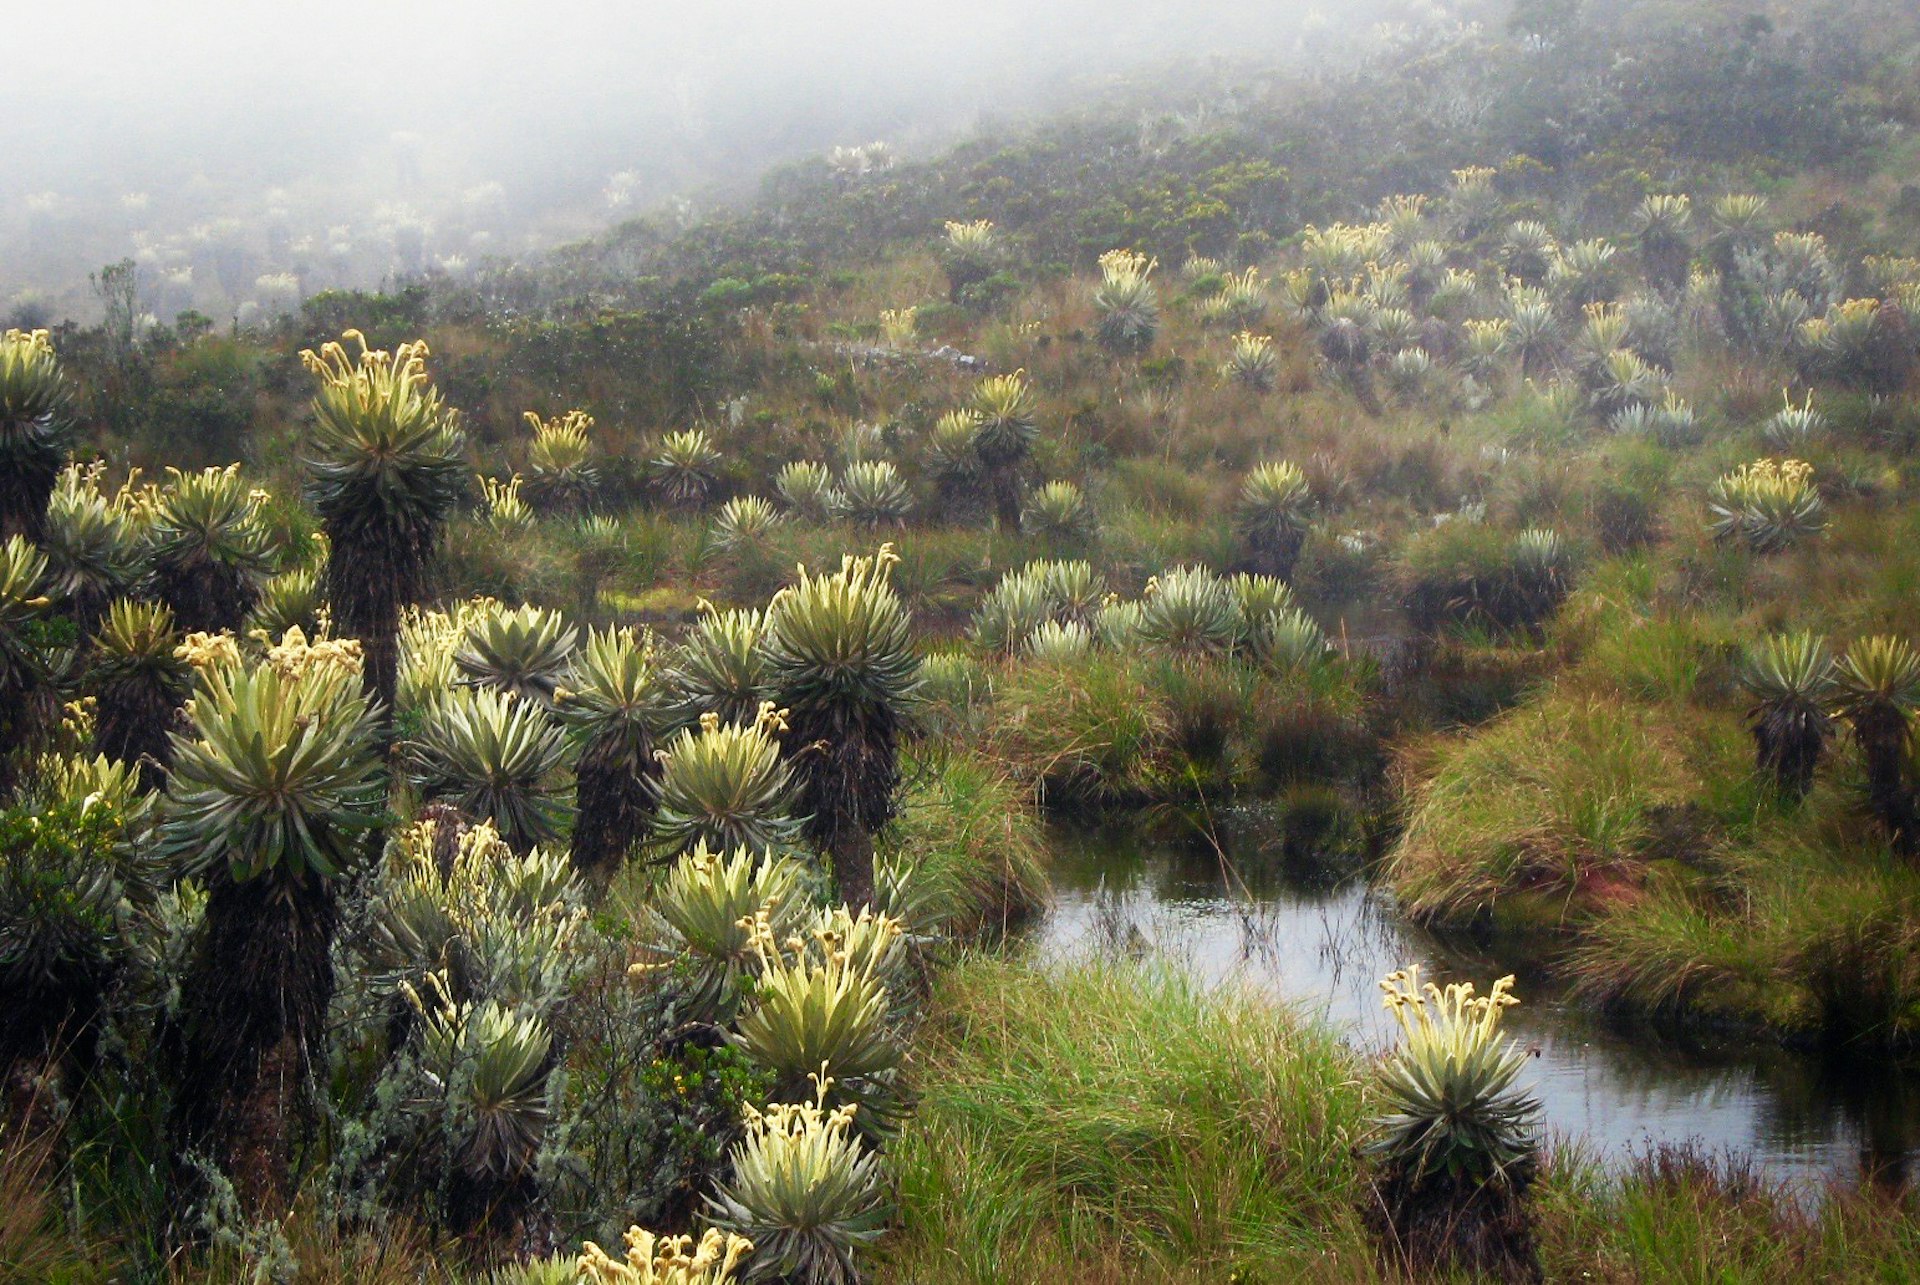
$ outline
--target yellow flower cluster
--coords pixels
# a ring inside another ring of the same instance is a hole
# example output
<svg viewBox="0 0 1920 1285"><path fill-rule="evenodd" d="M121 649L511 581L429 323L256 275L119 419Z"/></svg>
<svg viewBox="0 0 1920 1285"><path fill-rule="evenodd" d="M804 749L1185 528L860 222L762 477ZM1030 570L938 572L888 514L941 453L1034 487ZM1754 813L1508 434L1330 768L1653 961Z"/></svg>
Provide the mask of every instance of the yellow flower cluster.
<svg viewBox="0 0 1920 1285"><path fill-rule="evenodd" d="M1826 316L1811 318L1801 323L1799 330L1801 342L1811 348L1842 347L1859 344L1871 335L1880 318L1881 302L1874 298L1858 298L1847 300L1829 310Z"/></svg>
<svg viewBox="0 0 1920 1285"><path fill-rule="evenodd" d="M747 931L749 949L758 957L762 970L768 972L787 967L786 953L791 953L804 962L804 941L796 935L790 935L783 940L779 937L769 907L763 906L753 914L739 920L737 925Z"/></svg>
<svg viewBox="0 0 1920 1285"><path fill-rule="evenodd" d="M297 624L289 629L280 642L269 647L266 654L267 663L288 679L299 679L328 670L337 670L344 674L357 675L362 672L363 658L360 640L317 638L310 642Z"/></svg>
<svg viewBox="0 0 1920 1285"><path fill-rule="evenodd" d="M852 1125L858 1107L853 1103L844 1104L829 1112L822 1107L834 1082L823 1062L821 1071L808 1075L815 1089L815 1101L798 1103L770 1103L763 1111L748 1103L743 1110L749 1139L781 1138L802 1144L827 1142L844 1136Z"/></svg>
<svg viewBox="0 0 1920 1285"><path fill-rule="evenodd" d="M909 306L903 309L880 311L879 318L883 337L889 345L897 348L909 345L916 336L918 307Z"/></svg>
<svg viewBox="0 0 1920 1285"><path fill-rule="evenodd" d="M1494 1038L1504 1009L1520 1002L1512 993L1515 978L1511 974L1496 981L1486 996L1475 996L1472 982L1451 983L1443 989L1432 982L1420 984L1418 965L1411 965L1389 975L1380 982L1385 1006L1405 1032L1411 1049L1462 1052Z"/></svg>
<svg viewBox="0 0 1920 1285"><path fill-rule="evenodd" d="M576 1265L585 1285L728 1285L738 1264L753 1249L749 1239L708 1228L696 1245L691 1236L658 1236L635 1225L625 1233L625 1257L616 1260L591 1241L586 1243Z"/></svg>
<svg viewBox="0 0 1920 1285"><path fill-rule="evenodd" d="M224 467L210 467L192 474L172 465L165 468L173 487L178 488L190 479L203 479L207 481L232 481L239 478L242 464L234 462ZM249 513L256 511L264 503L271 499L271 493L261 488L251 488L246 495ZM153 502L157 503L159 496L158 489L149 487ZM131 487L138 475L137 471L130 475L127 486Z"/></svg>
<svg viewBox="0 0 1920 1285"><path fill-rule="evenodd" d="M945 222L945 231L949 243L953 248L964 251L980 251L989 248L996 238L996 228L991 220L983 219L969 222L951 221Z"/></svg>
<svg viewBox="0 0 1920 1285"><path fill-rule="evenodd" d="M200 671L237 665L240 659L238 646L232 634L227 632L212 633L196 631L188 634L175 650L175 656Z"/></svg>
<svg viewBox="0 0 1920 1285"><path fill-rule="evenodd" d="M1920 281L1920 258L1903 256L1867 255L1861 260L1861 267L1868 280L1883 289Z"/></svg>
<svg viewBox="0 0 1920 1285"><path fill-rule="evenodd" d="M595 422L592 416L583 411L574 410L550 419L544 419L532 411L523 412L523 417L537 437L550 436L576 437L584 439L593 427Z"/></svg>
<svg viewBox="0 0 1920 1285"><path fill-rule="evenodd" d="M1097 261L1106 285L1115 288L1132 288L1144 284L1157 265L1157 261L1142 253L1127 250L1115 249L1102 254Z"/></svg>
<svg viewBox="0 0 1920 1285"><path fill-rule="evenodd" d="M873 935L883 942L899 937L904 932L899 921L884 915L876 915L870 907L863 907L857 919L843 907L837 907L838 916L815 930L815 935L828 959L842 961L849 958L849 944L858 936Z"/></svg>
<svg viewBox="0 0 1920 1285"><path fill-rule="evenodd" d="M471 625L501 610L501 604L493 598L478 597L453 604L446 610L410 606L403 612L400 635L399 683L396 703L401 710L425 708L450 690L459 675L453 659Z"/></svg>
<svg viewBox="0 0 1920 1285"><path fill-rule="evenodd" d="M842 555L841 573L856 576L863 580L871 580L878 574L886 571L901 560L893 543L889 541L882 544L877 554L871 557L857 557L848 553ZM797 577L804 579L810 575L805 562L795 563ZM702 599L697 605L704 611L713 611L711 604Z"/></svg>
<svg viewBox="0 0 1920 1285"><path fill-rule="evenodd" d="M1504 343L1511 329L1511 322L1504 318L1488 319L1468 319L1463 324L1468 336L1469 345L1478 348L1494 348Z"/></svg>
<svg viewBox="0 0 1920 1285"><path fill-rule="evenodd" d="M1391 224L1401 222L1414 223L1425 217L1430 199L1426 194L1396 194L1384 198L1377 207L1377 213L1380 220Z"/></svg>
<svg viewBox="0 0 1920 1285"><path fill-rule="evenodd" d="M393 904L431 906L433 915L443 917L452 934L470 943L506 940L509 934L537 943L552 956L562 955L590 921L586 909L569 906L562 892L532 903L504 890L532 885L559 889L557 873L565 857L537 848L520 857L501 839L492 821L479 822L461 830L451 862L443 870L438 841L439 823L429 817L409 825L387 849L385 876L394 890L390 895ZM527 880L528 871L540 877Z"/></svg>
<svg viewBox="0 0 1920 1285"><path fill-rule="evenodd" d="M63 738L73 745L80 746L91 744L96 724L97 708L97 696L87 695L63 703L61 711L61 733Z"/></svg>
<svg viewBox="0 0 1920 1285"><path fill-rule="evenodd" d="M47 330L24 331L9 328L0 338L0 408L9 411L25 410L36 416L50 405L49 398L56 396L61 383L60 367Z"/></svg>
<svg viewBox="0 0 1920 1285"><path fill-rule="evenodd" d="M804 936L793 931L781 939L768 905L736 922L748 935L748 949L757 958L765 987L804 986L810 977L824 971L830 989L850 994L871 979L882 978L896 957L897 944L905 932L902 920L863 907L857 918L843 905L818 914Z"/></svg>
<svg viewBox="0 0 1920 1285"><path fill-rule="evenodd" d="M1741 495L1771 492L1786 494L1800 492L1810 486L1814 468L1806 461L1789 458L1784 460L1760 459L1738 467L1723 478L1723 483L1732 493Z"/></svg>
<svg viewBox="0 0 1920 1285"><path fill-rule="evenodd" d="M1301 253L1308 280L1317 280L1331 288L1342 284L1350 290L1358 290L1368 270L1378 271L1379 264L1387 260L1391 253L1393 230L1390 224L1377 222L1359 225L1336 223L1323 228L1312 224L1303 231Z"/></svg>
<svg viewBox="0 0 1920 1285"><path fill-rule="evenodd" d="M329 341L318 350L302 350L301 357L304 367L334 389L351 392L356 399L373 402L405 400L420 393L427 386L426 358L431 354L424 340L401 344L394 353L369 348L363 333L356 329L343 331L343 339L358 344L358 357L350 356L341 342Z"/></svg>
<svg viewBox="0 0 1920 1285"><path fill-rule="evenodd" d="M488 521L496 530L515 531L524 529L532 524L535 515L520 494L524 478L515 472L505 484L490 477L481 477L480 481L488 509Z"/></svg>
<svg viewBox="0 0 1920 1285"><path fill-rule="evenodd" d="M159 499L158 489L150 483L140 484L140 468L130 469L125 481L109 498L102 489L107 466L103 460L87 464L71 463L62 473L57 484L56 496L92 499L104 503L109 514L136 529L144 529Z"/></svg>
<svg viewBox="0 0 1920 1285"><path fill-rule="evenodd" d="M17 353L22 359L51 357L53 353L49 330L43 328L27 331L9 328L1 339L10 355Z"/></svg>

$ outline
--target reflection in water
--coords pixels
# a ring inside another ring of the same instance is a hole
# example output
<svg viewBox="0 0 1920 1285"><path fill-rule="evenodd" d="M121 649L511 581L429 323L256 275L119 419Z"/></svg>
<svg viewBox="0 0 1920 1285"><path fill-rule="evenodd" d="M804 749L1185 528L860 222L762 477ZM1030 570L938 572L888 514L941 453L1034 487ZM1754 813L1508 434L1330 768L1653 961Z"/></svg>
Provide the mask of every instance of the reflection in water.
<svg viewBox="0 0 1920 1285"><path fill-rule="evenodd" d="M1434 980L1469 979L1483 987L1502 974L1516 973L1523 1002L1507 1019L1516 1037L1539 1052L1533 1079L1551 1131L1612 1159L1654 1142L1695 1140L1709 1150L1745 1150L1775 1178L1811 1186L1832 1177L1867 1173L1880 1181L1898 1181L1920 1165L1920 1067L1869 1057L1803 1055L1748 1041L1678 1039L1642 1028L1626 1030L1599 1020L1523 957L1499 950L1459 949L1404 923L1357 878L1326 888L1305 887L1257 856L1227 863L1209 845L1170 843L1126 831L1056 833L1052 869L1057 908L1036 931L1039 950L1056 959L1091 950L1170 957L1207 981L1251 986L1340 1025L1361 1048L1380 1049L1393 1039L1392 1022L1381 1006L1378 979L1393 969L1417 961Z"/></svg>

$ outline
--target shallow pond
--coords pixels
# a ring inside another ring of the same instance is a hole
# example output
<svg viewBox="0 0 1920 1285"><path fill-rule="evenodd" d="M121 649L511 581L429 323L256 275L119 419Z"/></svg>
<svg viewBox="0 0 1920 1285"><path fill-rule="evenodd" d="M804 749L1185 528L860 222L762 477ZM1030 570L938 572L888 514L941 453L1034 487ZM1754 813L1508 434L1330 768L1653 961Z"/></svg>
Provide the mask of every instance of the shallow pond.
<svg viewBox="0 0 1920 1285"><path fill-rule="evenodd" d="M1261 860L1220 856L1209 844L1171 842L1132 828L1055 832L1052 872L1057 906L1034 931L1037 948L1051 959L1101 951L1166 956L1208 982L1251 986L1335 1023L1359 1046L1376 1050L1391 1042L1395 1031L1380 1002L1378 979L1398 966L1418 962L1428 978L1474 980L1482 989L1501 974L1516 973L1523 1003L1507 1016L1512 1034L1539 1052L1530 1075L1552 1133L1613 1161L1658 1142L1693 1141L1709 1151L1743 1151L1776 1179L1812 1190L1830 1179L1896 1182L1920 1175L1920 1064L1895 1065L1880 1057L1803 1054L1748 1040L1689 1039L1608 1023L1566 996L1531 960L1493 950L1442 942L1403 921L1358 878L1312 888Z"/></svg>

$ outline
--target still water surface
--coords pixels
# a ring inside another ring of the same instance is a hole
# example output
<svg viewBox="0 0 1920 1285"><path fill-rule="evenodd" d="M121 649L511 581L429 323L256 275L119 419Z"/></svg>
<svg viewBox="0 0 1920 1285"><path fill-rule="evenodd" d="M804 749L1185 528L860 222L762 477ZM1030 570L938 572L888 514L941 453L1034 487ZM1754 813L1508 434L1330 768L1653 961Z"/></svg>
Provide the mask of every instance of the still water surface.
<svg viewBox="0 0 1920 1285"><path fill-rule="evenodd" d="M1402 920L1360 879L1310 887L1256 856L1220 855L1207 843L1170 842L1133 828L1057 831L1053 843L1054 910L1035 931L1037 948L1049 959L1103 952L1166 956L1209 983L1252 987L1336 1024L1360 1048L1378 1050L1391 1042L1395 1031L1380 1002L1378 979L1393 969L1416 961L1433 980L1473 980L1482 990L1502 973L1516 973L1523 1003L1507 1013L1514 1036L1539 1051L1530 1076L1551 1132L1614 1161L1659 1142L1693 1141L1712 1151L1744 1151L1776 1179L1807 1189L1872 1173L1882 1182L1920 1177L1920 1065L1857 1054L1805 1054L1746 1040L1678 1038L1647 1029L1610 1024L1565 995L1534 963L1510 951L1444 943Z"/></svg>

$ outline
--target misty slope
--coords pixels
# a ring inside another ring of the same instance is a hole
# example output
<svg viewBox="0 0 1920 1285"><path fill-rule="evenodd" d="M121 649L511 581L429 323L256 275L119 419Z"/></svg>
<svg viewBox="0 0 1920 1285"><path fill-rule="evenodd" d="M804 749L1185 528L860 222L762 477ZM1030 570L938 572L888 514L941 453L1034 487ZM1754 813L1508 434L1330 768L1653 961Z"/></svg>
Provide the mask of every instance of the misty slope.
<svg viewBox="0 0 1920 1285"><path fill-rule="evenodd" d="M1040 272L1082 267L1116 244L1155 254L1255 255L1307 223L1355 217L1392 192L1433 190L1464 164L1505 165L1517 192L1557 222L1617 227L1648 184L1696 188L1778 187L1818 175L1849 186L1842 200L1807 209L1849 240L1920 227L1920 192L1896 177L1859 190L1855 181L1889 165L1920 110L1914 59L1920 24L1910 6L1891 1L1771 7L1651 1L1607 6L1523 2L1504 24L1496 10L1470 26L1442 21L1384 29L1349 68L1343 32L1309 33L1305 66L1260 63L1159 69L1039 128L977 138L934 160L900 165L876 176L847 177L818 160L770 175L757 203L682 232L644 219L555 257L563 279L613 289L627 273L707 282L860 261L932 234L943 219L989 217L1013 234L1020 261Z"/></svg>
<svg viewBox="0 0 1920 1285"><path fill-rule="evenodd" d="M883 138L897 151L924 154L946 147L984 117L1006 120L1049 110L1108 78L1177 58L1256 48L1280 56L1295 45L1304 7L1298 0L1253 0L1193 24L1180 9L1155 2L972 5L962 19L933 4L827 0L777 6L730 3L686 7L565 0L538 10L431 2L382 13L376 38L361 37L353 53L302 14L224 0L198 0L183 10L92 4L23 7L8 30L12 47L32 51L0 85L0 114L30 124L11 139L0 189L0 302L22 291L54 315L92 316L85 274L128 255L150 270L160 320L189 305L225 321L251 302L267 316L324 287L360 287L430 271L458 277L483 260L521 260L636 210L704 207L732 199L770 164ZM1387 0L1345 7L1355 23L1396 10Z"/></svg>

